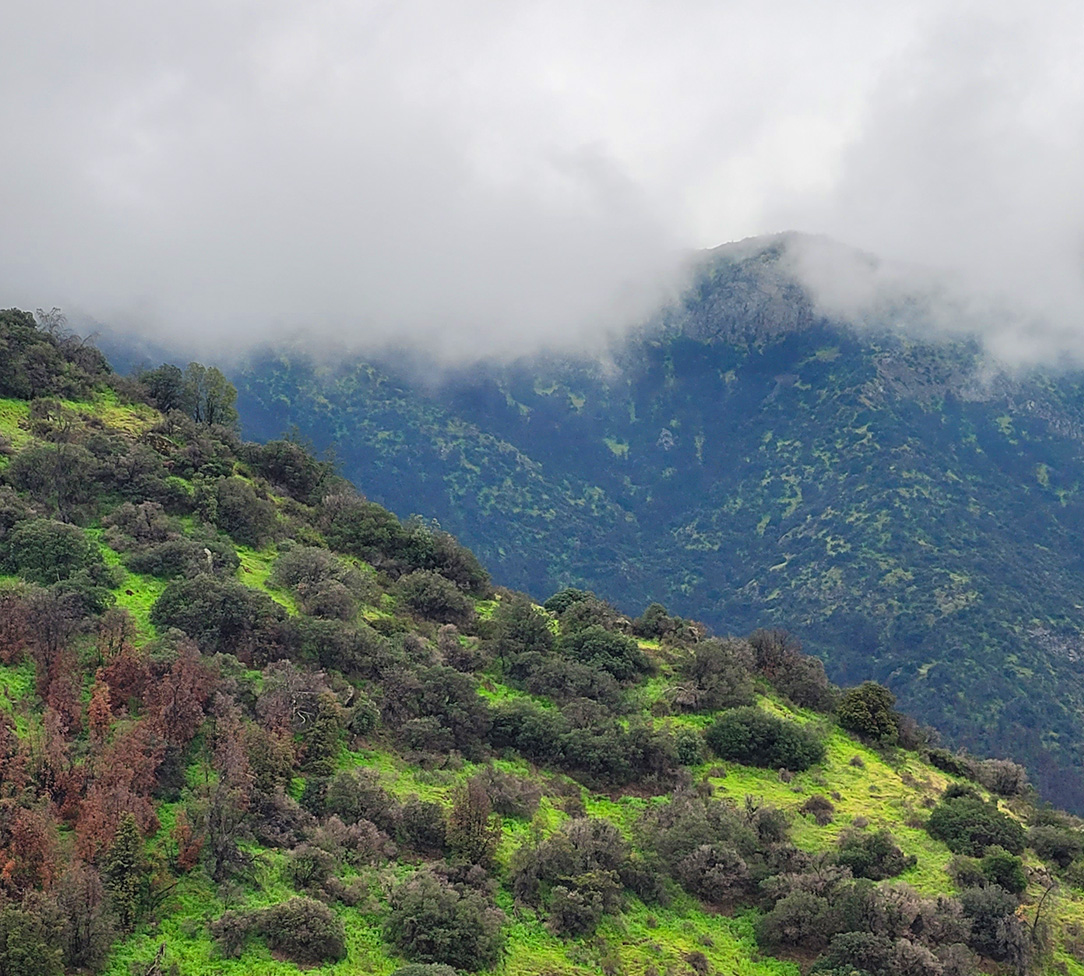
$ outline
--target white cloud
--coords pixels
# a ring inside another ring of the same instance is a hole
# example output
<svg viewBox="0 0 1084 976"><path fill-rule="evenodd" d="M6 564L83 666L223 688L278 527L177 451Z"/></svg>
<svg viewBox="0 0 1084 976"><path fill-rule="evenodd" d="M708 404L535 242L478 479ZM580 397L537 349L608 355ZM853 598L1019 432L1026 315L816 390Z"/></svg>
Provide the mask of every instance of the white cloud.
<svg viewBox="0 0 1084 976"><path fill-rule="evenodd" d="M996 4L801 2L750 4L707 2L406 2L199 0L164 7L128 1L17 0L0 12L0 123L9 143L0 158L0 304L57 306L166 337L184 333L223 344L296 333L358 343L403 339L462 356L582 341L643 315L671 283L683 250L796 225L911 261L951 267L972 281L1045 298L1033 314L1062 324L1080 296L1081 23L1078 3L1030 4L1026 17Z"/></svg>

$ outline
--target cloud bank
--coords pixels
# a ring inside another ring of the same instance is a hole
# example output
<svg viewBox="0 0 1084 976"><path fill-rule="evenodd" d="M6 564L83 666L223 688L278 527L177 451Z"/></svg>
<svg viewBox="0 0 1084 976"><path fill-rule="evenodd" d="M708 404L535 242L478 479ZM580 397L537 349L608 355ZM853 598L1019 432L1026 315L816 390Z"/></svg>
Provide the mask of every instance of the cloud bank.
<svg viewBox="0 0 1084 976"><path fill-rule="evenodd" d="M981 3L777 3L507 2L203 0L165 6L126 1L16 0L0 13L0 122L8 142L0 161L0 305L49 306L169 342L229 350L261 340L303 336L311 345L408 343L459 359L589 342L637 322L677 286L690 249L789 228L825 233L887 257L935 268L1015 309L999 334L1020 353L1084 343L1084 183L1083 13L1078 3ZM846 310L867 301L841 271L824 293Z"/></svg>

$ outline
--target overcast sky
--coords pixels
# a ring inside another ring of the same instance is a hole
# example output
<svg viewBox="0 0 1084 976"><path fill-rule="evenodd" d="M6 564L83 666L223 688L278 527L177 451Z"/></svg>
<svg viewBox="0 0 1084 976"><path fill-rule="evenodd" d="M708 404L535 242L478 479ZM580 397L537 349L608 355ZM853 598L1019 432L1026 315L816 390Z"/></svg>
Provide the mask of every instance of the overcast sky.
<svg viewBox="0 0 1084 976"><path fill-rule="evenodd" d="M182 333L241 346L255 337L307 334L363 342L397 337L471 355L569 342L633 321L653 306L687 250L789 228L824 233L891 259L950 270L1031 318L1008 327L1022 350L1084 342L1084 2L769 2L565 2L188 0L170 5L130 0L8 0L0 8L0 214L0 305L56 307L166 339Z"/></svg>

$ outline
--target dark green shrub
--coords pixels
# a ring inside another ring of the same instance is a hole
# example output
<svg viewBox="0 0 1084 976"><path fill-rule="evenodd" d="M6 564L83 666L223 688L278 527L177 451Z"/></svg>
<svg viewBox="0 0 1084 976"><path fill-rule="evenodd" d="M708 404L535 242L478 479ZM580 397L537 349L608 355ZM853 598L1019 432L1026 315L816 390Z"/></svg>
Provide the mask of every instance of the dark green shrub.
<svg viewBox="0 0 1084 976"><path fill-rule="evenodd" d="M689 698L675 702L682 710L710 711L751 705L755 699L752 670L753 660L748 645L738 641L706 640L695 646L689 659L682 666L680 675L692 685L693 693Z"/></svg>
<svg viewBox="0 0 1084 976"><path fill-rule="evenodd" d="M1084 853L1084 838L1079 831L1050 825L1040 825L1029 830L1027 834L1027 845L1045 860L1051 861L1064 869Z"/></svg>
<svg viewBox="0 0 1084 976"><path fill-rule="evenodd" d="M494 812L502 816L511 817L528 820L533 816L539 805L542 793L540 785L532 779L501 771L492 766L488 766L475 776L489 797Z"/></svg>
<svg viewBox="0 0 1084 976"><path fill-rule="evenodd" d="M628 864L629 850L619 831L606 820L584 818L573 821L540 843L522 847L514 854L512 862L512 884L517 898L548 911L550 928L557 933L580 935L593 931L604 914L618 909L621 899L621 876Z"/></svg>
<svg viewBox="0 0 1084 976"><path fill-rule="evenodd" d="M1016 919L1017 898L995 884L983 887L968 889L959 894L964 913L972 920L972 929L969 944L975 951L995 959L1005 959L1010 955L1015 941L1012 922Z"/></svg>
<svg viewBox="0 0 1084 976"><path fill-rule="evenodd" d="M258 930L271 949L284 955L292 961L301 964L312 964L343 959L346 955L345 930L342 920L325 904L306 897L295 897L260 912Z"/></svg>
<svg viewBox="0 0 1084 976"><path fill-rule="evenodd" d="M983 875L988 882L999 886L1012 894L1018 895L1023 893L1027 886L1027 880L1021 859L998 846L993 846L988 848L978 865Z"/></svg>
<svg viewBox="0 0 1084 976"><path fill-rule="evenodd" d="M240 477L228 477L217 480L214 491L214 524L226 532L240 544L257 548L268 542L276 522L274 506L268 501L258 497L250 483Z"/></svg>
<svg viewBox="0 0 1084 976"><path fill-rule="evenodd" d="M869 739L885 743L894 742L898 734L898 716L894 709L895 697L887 688L875 682L866 682L857 687L845 690L840 697L836 710L839 723L843 728Z"/></svg>
<svg viewBox="0 0 1084 976"><path fill-rule="evenodd" d="M757 940L764 947L794 947L816 952L826 946L835 924L835 916L828 899L800 889L790 893L778 901L772 909L761 917L757 924Z"/></svg>
<svg viewBox="0 0 1084 976"><path fill-rule="evenodd" d="M264 593L247 587L238 581L203 575L169 583L150 611L151 622L160 629L175 627L191 636L205 653L226 652L242 657L250 653L252 648L276 622L283 621L286 615L282 607Z"/></svg>
<svg viewBox="0 0 1084 976"><path fill-rule="evenodd" d="M683 727L675 734L675 745L677 761L683 766L695 766L703 761L703 754L704 740L702 734L694 728Z"/></svg>
<svg viewBox="0 0 1084 976"><path fill-rule="evenodd" d="M649 662L634 639L605 629L595 624L563 637L560 643L560 650L569 657L593 668L607 672L618 681L627 681L650 669Z"/></svg>
<svg viewBox="0 0 1084 976"><path fill-rule="evenodd" d="M243 451L244 460L259 474L273 485L284 490L297 500L311 504L317 502L322 489L334 478L333 465L317 460L301 445L289 440L276 440L261 444L245 444Z"/></svg>
<svg viewBox="0 0 1084 976"><path fill-rule="evenodd" d="M850 869L854 877L879 881L896 876L917 864L917 857L905 855L887 829L870 833L848 831L840 839L836 862L842 866Z"/></svg>
<svg viewBox="0 0 1084 976"><path fill-rule="evenodd" d="M734 848L721 844L702 844L679 861L675 867L675 877L687 891L706 901L718 904L727 902L746 894L750 886L750 874L748 866L740 854Z"/></svg>
<svg viewBox="0 0 1084 976"><path fill-rule="evenodd" d="M1012 854L1020 854L1023 850L1026 836L1023 827L1011 817L999 811L994 803L987 804L977 797L964 795L944 799L930 814L926 827L931 836L944 842L955 853L981 858L987 847L998 845Z"/></svg>
<svg viewBox="0 0 1084 976"><path fill-rule="evenodd" d="M495 749L512 748L526 757L540 762L551 763L559 762L562 754L562 740L569 730L569 723L562 713L554 708L545 708L533 702L521 699L499 702L493 710L490 740Z"/></svg>
<svg viewBox="0 0 1084 976"><path fill-rule="evenodd" d="M817 734L805 726L775 717L755 707L735 709L722 713L705 733L707 744L721 758L745 764L769 768L784 768L794 771L802 771L822 761L826 755L824 743Z"/></svg>
<svg viewBox="0 0 1084 976"><path fill-rule="evenodd" d="M131 571L161 578L192 577L205 573L221 576L231 576L241 564L236 552L231 546L217 540L202 542L188 538L177 538L128 553L124 557L125 564Z"/></svg>
<svg viewBox="0 0 1084 976"><path fill-rule="evenodd" d="M20 522L10 532L7 542L7 563L12 572L31 582L46 586L70 578L77 573L103 565L100 548L80 527L50 519L33 519Z"/></svg>
<svg viewBox="0 0 1084 976"><path fill-rule="evenodd" d="M543 607L550 612L560 615L573 605L593 597L590 592L572 588L566 588L551 596L543 603Z"/></svg>
<svg viewBox="0 0 1084 976"><path fill-rule="evenodd" d="M443 808L439 803L421 800L415 796L407 800L402 806L399 821L398 838L402 844L414 850L431 855L441 855L447 850L447 825Z"/></svg>
<svg viewBox="0 0 1084 976"><path fill-rule="evenodd" d="M451 883L423 868L392 889L385 931L388 939L407 957L422 963L443 963L458 969L473 971L492 966L498 958L502 942L500 929L506 917L477 890Z"/></svg>
<svg viewBox="0 0 1084 976"><path fill-rule="evenodd" d="M457 971L452 967L442 964L430 964L412 963L398 969L391 976L458 976Z"/></svg>
<svg viewBox="0 0 1084 976"><path fill-rule="evenodd" d="M442 623L460 626L470 623L474 616L473 602L453 583L437 573L427 570L417 570L400 578L395 587L395 594L406 608L417 615Z"/></svg>

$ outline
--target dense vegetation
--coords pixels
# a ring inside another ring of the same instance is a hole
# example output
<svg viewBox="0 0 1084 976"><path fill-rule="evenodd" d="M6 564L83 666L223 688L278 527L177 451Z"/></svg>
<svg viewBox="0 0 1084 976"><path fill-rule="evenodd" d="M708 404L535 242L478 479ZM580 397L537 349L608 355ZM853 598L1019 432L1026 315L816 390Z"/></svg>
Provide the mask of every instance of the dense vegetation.
<svg viewBox="0 0 1084 976"><path fill-rule="evenodd" d="M435 516L478 554L500 579L541 599L562 585L592 589L631 614L655 599L722 632L743 632L768 624L799 631L838 682L881 681L896 693L907 710L941 729L953 744L1012 757L1026 764L1046 797L1084 813L1084 679L1077 664L1084 645L1084 576L1078 542L1084 529L1084 381L1080 372L1005 374L972 342L915 340L890 316L860 331L824 319L789 274L785 240L712 254L681 304L612 349L608 360L541 359L452 370L392 360L322 366L290 352L268 352L234 373L250 436L271 437L294 424L320 448L334 446L346 474L402 516L419 509Z"/></svg>
<svg viewBox="0 0 1084 976"><path fill-rule="evenodd" d="M1084 830L1077 818L1035 805L1021 767L942 749L873 681L841 692L789 634L773 629L726 640L654 603L634 619L582 588L562 588L543 605L494 585L473 555L434 523L400 520L362 496L294 441L248 444L208 414L230 420L231 389L202 366L124 378L78 366L74 344L17 313L3 313L2 341L44 346L55 365L29 392L0 402L0 973L283 973L314 965L327 972L446 976L456 971L637 974L670 972L792 974L814 959L816 972L956 976L1008 967L1020 973L1084 972Z"/></svg>

